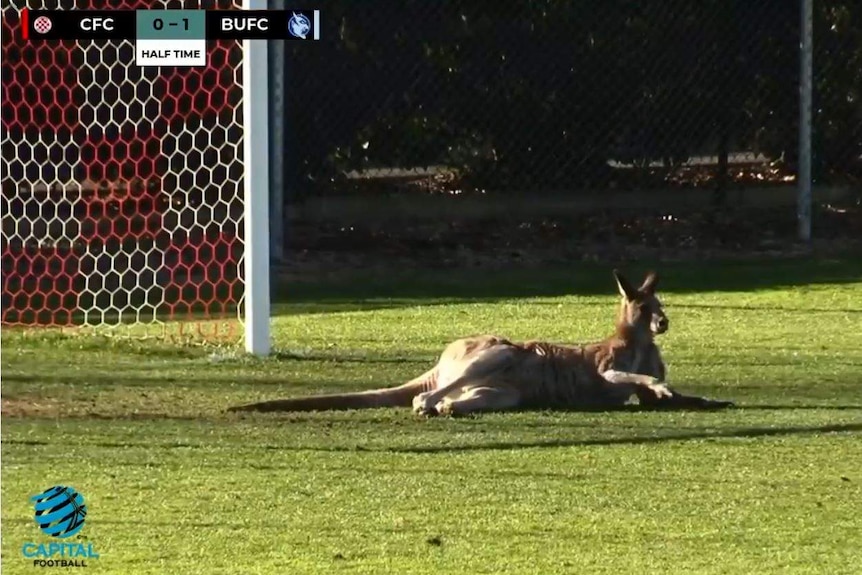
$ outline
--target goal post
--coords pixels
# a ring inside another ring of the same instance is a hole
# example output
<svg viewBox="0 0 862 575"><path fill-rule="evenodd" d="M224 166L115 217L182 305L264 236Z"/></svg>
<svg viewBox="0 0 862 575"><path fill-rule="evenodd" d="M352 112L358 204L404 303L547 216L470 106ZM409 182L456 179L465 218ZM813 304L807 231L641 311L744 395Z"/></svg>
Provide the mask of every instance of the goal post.
<svg viewBox="0 0 862 575"><path fill-rule="evenodd" d="M0 172L2 186L2 325L22 327L103 328L106 332L151 335L154 327L168 337L235 343L243 336L246 350L261 356L270 351L268 102L267 43L263 40L215 40L207 43L206 66L136 67L133 40L42 40L25 37L21 27L24 10L56 10L58 4L50 0L11 0L2 6L3 127ZM200 3L169 0L76 0L76 9L200 9ZM213 0L206 8L219 10L266 9L265 0Z"/></svg>
<svg viewBox="0 0 862 575"><path fill-rule="evenodd" d="M245 277L245 347L247 352L257 355L267 355L270 350L270 265L269 246L270 242L269 223L269 137L268 132L270 124L268 94L268 47L266 41L245 39L244 44L243 80L244 150L244 205L245 251L244 265ZM264 10L268 7L266 0L243 0L243 9Z"/></svg>

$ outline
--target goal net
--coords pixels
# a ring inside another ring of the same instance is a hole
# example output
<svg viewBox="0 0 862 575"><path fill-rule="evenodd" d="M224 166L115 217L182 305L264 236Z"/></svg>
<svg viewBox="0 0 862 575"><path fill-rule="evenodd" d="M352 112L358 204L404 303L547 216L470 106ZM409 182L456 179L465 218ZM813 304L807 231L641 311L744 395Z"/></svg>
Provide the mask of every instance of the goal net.
<svg viewBox="0 0 862 575"><path fill-rule="evenodd" d="M2 324L17 326L100 326L147 333L153 329L162 333L221 340L241 337L240 311L243 295L243 157L242 78L243 44L239 41L208 41L208 67L136 68L133 41L24 41L19 24L21 9L145 9L241 9L242 1L218 0L210 3L130 0L15 0L3 6L2 75L3 84L2 189Z"/></svg>

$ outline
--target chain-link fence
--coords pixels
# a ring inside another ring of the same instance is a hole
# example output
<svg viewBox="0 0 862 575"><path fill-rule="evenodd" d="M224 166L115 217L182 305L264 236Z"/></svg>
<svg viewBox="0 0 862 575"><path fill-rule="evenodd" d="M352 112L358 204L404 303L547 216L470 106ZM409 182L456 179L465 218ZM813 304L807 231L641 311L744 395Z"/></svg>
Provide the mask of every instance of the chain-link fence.
<svg viewBox="0 0 862 575"><path fill-rule="evenodd" d="M327 2L325 40L313 48L287 43L286 159L289 187L293 196L342 193L380 175L422 175L437 189L549 192L589 190L794 185L799 134L800 6L798 1L699 0L511 1L500 3L468 1ZM862 149L860 105L862 58L862 4L848 0L815 0L815 174L822 183L858 181Z"/></svg>
<svg viewBox="0 0 862 575"><path fill-rule="evenodd" d="M813 67L814 71L813 132L813 164L815 181L834 184L853 184L858 187L862 181L862 4L857 2L834 0L815 0L813 13L814 33Z"/></svg>

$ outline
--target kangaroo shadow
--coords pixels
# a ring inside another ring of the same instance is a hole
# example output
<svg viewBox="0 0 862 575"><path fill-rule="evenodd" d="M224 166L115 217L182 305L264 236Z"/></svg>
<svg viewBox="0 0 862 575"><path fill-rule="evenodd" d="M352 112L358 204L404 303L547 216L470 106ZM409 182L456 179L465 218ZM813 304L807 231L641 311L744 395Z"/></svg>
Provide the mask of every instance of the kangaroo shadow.
<svg viewBox="0 0 862 575"><path fill-rule="evenodd" d="M805 405L782 404L778 405L764 404L752 405L738 406L736 409L748 411L767 411L786 410L790 411L799 410L824 410L847 411L858 410L862 411L862 404L856 405L829 405L827 404L815 405L803 404Z"/></svg>
<svg viewBox="0 0 862 575"><path fill-rule="evenodd" d="M776 428L772 427L750 427L725 430L699 431L658 436L643 436L566 440L555 440L524 442L494 442L481 444L413 447L397 447L374 450L395 453L414 453L419 454L503 450L545 448L656 444L671 442L710 439L751 438L840 432L845 433L862 431L862 423L818 426L797 426Z"/></svg>
<svg viewBox="0 0 862 575"><path fill-rule="evenodd" d="M862 404L843 404L839 405L819 404L784 404L718 405L649 405L627 404L617 407L602 407L556 408L552 411L559 412L585 412L589 413L600 412L643 412L666 411L716 411L727 409L746 411L783 411L820 410L851 411L856 410L862 411ZM548 409L524 409L525 412L548 412Z"/></svg>

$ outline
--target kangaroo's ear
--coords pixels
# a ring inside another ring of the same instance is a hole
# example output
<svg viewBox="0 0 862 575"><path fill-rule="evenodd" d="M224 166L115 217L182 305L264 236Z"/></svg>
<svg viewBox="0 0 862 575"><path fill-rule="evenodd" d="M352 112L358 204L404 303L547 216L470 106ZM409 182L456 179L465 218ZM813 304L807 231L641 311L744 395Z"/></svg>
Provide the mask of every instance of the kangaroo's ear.
<svg viewBox="0 0 862 575"><path fill-rule="evenodd" d="M636 300L639 295L637 291L627 279L617 270L613 270L613 274L617 284L621 296L630 301Z"/></svg>
<svg viewBox="0 0 862 575"><path fill-rule="evenodd" d="M643 282L639 290L641 292L648 295L654 295L657 288L658 277L656 272L649 272Z"/></svg>

